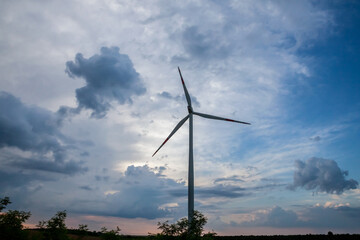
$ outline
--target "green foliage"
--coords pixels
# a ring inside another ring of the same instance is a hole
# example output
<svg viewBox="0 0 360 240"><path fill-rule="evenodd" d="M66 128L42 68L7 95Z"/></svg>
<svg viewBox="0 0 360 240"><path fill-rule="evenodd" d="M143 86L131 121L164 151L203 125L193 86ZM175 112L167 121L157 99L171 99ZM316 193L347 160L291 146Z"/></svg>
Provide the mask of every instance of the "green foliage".
<svg viewBox="0 0 360 240"><path fill-rule="evenodd" d="M60 211L55 214L50 220L46 221L40 221L38 225L37 226L44 231L44 239L49 240L68 240L67 233L67 229L65 224L65 220L67 215L65 209L64 211Z"/></svg>
<svg viewBox="0 0 360 240"><path fill-rule="evenodd" d="M8 212L0 214L0 239L5 240L15 240L26 239L26 234L23 230L23 225L22 225L31 215L31 213L29 212L14 210L9 210ZM10 199L7 197L0 199L0 212L4 209L5 209L8 204L11 204Z"/></svg>
<svg viewBox="0 0 360 240"><path fill-rule="evenodd" d="M179 220L175 223L171 224L167 221L162 223L158 222L158 228L162 232L158 234L152 236L158 239L172 239L176 238L181 239L200 239L206 223L207 223L207 219L202 213L198 211L194 211L193 219L190 225L187 218L183 218ZM204 239L211 239L217 234L213 232L211 234L210 232L204 235Z"/></svg>
<svg viewBox="0 0 360 240"><path fill-rule="evenodd" d="M120 234L119 236L121 229L117 226L116 230L107 230L107 228L106 227L102 227L101 230L101 239L106 240L116 240L120 239Z"/></svg>

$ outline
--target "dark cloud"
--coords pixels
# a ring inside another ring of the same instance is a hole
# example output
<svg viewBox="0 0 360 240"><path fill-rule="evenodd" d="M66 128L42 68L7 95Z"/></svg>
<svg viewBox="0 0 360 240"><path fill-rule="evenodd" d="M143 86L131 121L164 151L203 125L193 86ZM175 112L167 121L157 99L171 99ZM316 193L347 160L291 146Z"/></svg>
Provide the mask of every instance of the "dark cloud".
<svg viewBox="0 0 360 240"><path fill-rule="evenodd" d="M247 166L246 169L248 172L256 171L259 169L257 167L251 166Z"/></svg>
<svg viewBox="0 0 360 240"><path fill-rule="evenodd" d="M283 188L284 187L288 185L284 183L273 183L269 184L261 185L250 188L247 189L250 190L256 190L254 191L261 190L269 190L279 187Z"/></svg>
<svg viewBox="0 0 360 240"><path fill-rule="evenodd" d="M182 95L172 96L169 92L163 91L163 92L156 94L160 97L168 99L177 101L178 102L186 102L186 99L184 94ZM196 97L192 96L191 95L192 104L197 107L200 107L200 103L198 101Z"/></svg>
<svg viewBox="0 0 360 240"><path fill-rule="evenodd" d="M179 97L180 99L180 96L174 97L168 92L164 91L162 92L157 94L158 96L169 99L173 99L178 100Z"/></svg>
<svg viewBox="0 0 360 240"><path fill-rule="evenodd" d="M222 43L221 39L213 32L207 31L209 32L201 32L198 27L192 26L185 29L182 35L182 43L187 53L193 57L204 59L217 58L224 58L230 54L229 47L227 44Z"/></svg>
<svg viewBox="0 0 360 240"><path fill-rule="evenodd" d="M300 221L297 215L294 211L289 210L285 210L278 206L275 206L275 207L267 211L263 211L255 214L255 219L251 221L242 223L241 225L244 226L256 226L277 227L295 227L300 225Z"/></svg>
<svg viewBox="0 0 360 240"><path fill-rule="evenodd" d="M272 178L261 178L260 181L265 182L278 182L279 180L280 179Z"/></svg>
<svg viewBox="0 0 360 240"><path fill-rule="evenodd" d="M247 191L247 189L236 186L219 184L212 187L196 187L195 189L195 193L196 197L203 198L237 198L247 196L252 194ZM188 195L187 190L188 189L185 188L181 189L174 189L170 190L170 194L175 197L184 197Z"/></svg>
<svg viewBox="0 0 360 240"><path fill-rule="evenodd" d="M136 166L130 165L127 169L124 174L119 180L113 189L114 193L110 193L96 206L92 205L84 209L85 203L79 201L78 205L74 206L74 211L79 211L79 209L87 213L91 212L94 214L105 216L112 216L128 218L141 218L152 219L169 216L171 212L176 211L176 207L166 208L167 204L183 202L187 199L184 197L175 197L168 193L175 189L186 189L184 183L179 183L171 179L164 177L163 173L165 167L150 168L148 165L140 166ZM103 180L103 178L97 175L97 180Z"/></svg>
<svg viewBox="0 0 360 240"><path fill-rule="evenodd" d="M1 165L0 176L0 191L1 197L8 196L13 203L10 207L13 209L23 209L32 210L33 206L28 205L32 202L32 196L38 194L42 189L44 185L43 182L53 182L57 180L54 176L47 174L35 173L28 171L21 170L15 169L10 169Z"/></svg>
<svg viewBox="0 0 360 240"><path fill-rule="evenodd" d="M22 169L36 170L49 172L65 174L70 175L74 175L78 173L87 172L88 168L82 166L83 162L76 162L72 160L64 161L50 161L46 158L40 159L28 158L24 158L16 157L17 159L11 162L9 165L15 167Z"/></svg>
<svg viewBox="0 0 360 240"><path fill-rule="evenodd" d="M57 115L45 109L34 106L29 106L24 104L17 98L6 92L0 92L0 160L3 166L11 166L20 169L30 169L37 170L60 173L71 175L87 170L82 167L82 163L66 160L69 147L64 144L68 139L59 132L60 122ZM31 154L31 157L22 157L18 150L28 155Z"/></svg>
<svg viewBox="0 0 360 240"><path fill-rule="evenodd" d="M336 228L341 228L346 229L351 228L355 228L360 229L360 207L340 206L332 206L328 207L320 206L314 206L307 208L300 214L308 219L308 220L302 224L305 226L311 227Z"/></svg>
<svg viewBox="0 0 360 240"><path fill-rule="evenodd" d="M92 191L93 190L90 186L84 185L85 186L81 186L78 188L88 191Z"/></svg>
<svg viewBox="0 0 360 240"><path fill-rule="evenodd" d="M1 193L5 193L9 190L13 191L20 187L20 188L34 181L52 181L55 179L52 177L47 175L35 174L26 172L22 170L16 170L6 169L6 171L4 170L0 170L0 191ZM1 167L4 168L4 166Z"/></svg>
<svg viewBox="0 0 360 240"><path fill-rule="evenodd" d="M360 228L360 208L356 208L348 206L329 206L331 207L318 206L304 207L297 212L290 210L286 210L278 206L271 208L270 210L255 211L253 220L236 224L236 226L255 227L276 227L280 228L297 227L331 228L345 229Z"/></svg>
<svg viewBox="0 0 360 240"><path fill-rule="evenodd" d="M215 179L214 181L215 185L217 183L222 183L237 182L243 182L245 181L241 179L240 176L234 175L230 177L220 178Z"/></svg>
<svg viewBox="0 0 360 240"><path fill-rule="evenodd" d="M108 110L110 109L112 100L121 104L128 103L132 103L132 96L140 95L145 93L146 89L143 84L139 75L134 68L132 62L128 56L124 54L119 54L119 47L102 47L100 53L93 56L87 59L80 53L76 54L75 61L68 61L66 64L66 73L71 77L76 77L85 79L86 83L84 87L76 89L76 96L78 103L78 108L71 108L63 106L59 110L60 115L77 114L82 109L88 109L92 110L92 117L100 118L105 116Z"/></svg>
<svg viewBox="0 0 360 240"><path fill-rule="evenodd" d="M246 192L247 189L236 186L224 185L220 184L213 187L204 188L206 187L204 187L196 189L195 192L199 197L204 198L218 197L223 198L237 198L252 195L248 192Z"/></svg>
<svg viewBox="0 0 360 240"><path fill-rule="evenodd" d="M90 156L89 152L85 152L87 151L83 152L80 154L80 156L85 157L86 157Z"/></svg>
<svg viewBox="0 0 360 240"><path fill-rule="evenodd" d="M108 181L110 177L108 176L102 176L96 175L95 178L96 181L103 181L107 182Z"/></svg>
<svg viewBox="0 0 360 240"><path fill-rule="evenodd" d="M196 197L204 199L209 198L239 198L247 196L254 194L258 191L272 189L279 187L283 188L287 184L275 183L245 188L235 185L241 182L245 182L235 175L227 178L219 178L214 181L215 185L210 187L199 187L201 186L195 188L195 193ZM170 194L175 197L183 197L187 196L187 189L183 188L174 189L170 190Z"/></svg>
<svg viewBox="0 0 360 240"><path fill-rule="evenodd" d="M295 165L296 169L294 173L294 183L288 188L293 189L300 187L304 188L308 190L314 190L320 192L332 193L341 194L346 190L352 189L356 189L359 183L353 179L347 180L344 178L348 175L348 171L342 171L334 160L331 160L313 157L309 159L305 162L299 160L295 161Z"/></svg>
<svg viewBox="0 0 360 240"><path fill-rule="evenodd" d="M60 144L60 140L62 137L58 129L59 125L58 120L53 113L44 109L38 107L25 105L17 98L6 92L0 92L0 148L7 147L15 147L25 151L32 151L40 153L44 153L51 152L56 160L60 161L63 160L65 151L64 147Z"/></svg>
<svg viewBox="0 0 360 240"><path fill-rule="evenodd" d="M317 137L311 137L310 140L312 140L316 142L320 141L321 139L321 137L319 136L315 136Z"/></svg>
<svg viewBox="0 0 360 240"><path fill-rule="evenodd" d="M266 219L265 217L264 225L279 227L289 227L296 226L296 225L299 221L297 214L293 211L289 210L285 210L277 206L276 206L268 213Z"/></svg>

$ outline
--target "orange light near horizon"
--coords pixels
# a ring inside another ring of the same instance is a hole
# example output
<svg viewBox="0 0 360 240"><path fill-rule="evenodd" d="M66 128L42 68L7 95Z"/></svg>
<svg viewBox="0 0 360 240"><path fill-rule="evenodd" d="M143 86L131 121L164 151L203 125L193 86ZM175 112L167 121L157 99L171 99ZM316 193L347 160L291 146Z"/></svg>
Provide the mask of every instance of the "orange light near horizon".
<svg viewBox="0 0 360 240"><path fill-rule="evenodd" d="M131 219L127 218L99 216L93 215L80 215L78 216L69 216L66 221L67 227L70 228L78 228L78 224L86 224L91 231L100 231L102 227L106 227L108 229L116 229L117 225L121 230L121 234L136 235L148 235L149 232L154 233L158 233L159 231L157 228L157 223L159 219L150 220L142 218L137 218Z"/></svg>

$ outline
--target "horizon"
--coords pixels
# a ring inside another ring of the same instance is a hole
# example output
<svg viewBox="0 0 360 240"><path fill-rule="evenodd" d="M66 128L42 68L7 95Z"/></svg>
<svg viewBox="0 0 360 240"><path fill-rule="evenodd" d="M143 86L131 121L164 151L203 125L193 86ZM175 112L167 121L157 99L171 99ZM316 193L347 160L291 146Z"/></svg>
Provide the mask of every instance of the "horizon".
<svg viewBox="0 0 360 240"><path fill-rule="evenodd" d="M160 1L52 1L43 3L22 0L3 2L0 12L0 73L0 193L14 202L6 209L31 211L32 215L25 226L35 226L39 221L49 219L58 211L67 210L67 226L73 228L84 223L97 232L102 226L114 230L118 225L124 234L138 235L157 231L157 223L167 220L173 222L187 215L188 143L188 121L180 128L152 159L151 156L177 124L188 113L186 100L177 68L179 66L194 108L198 112L249 122L250 126L194 117L194 140L195 208L208 217L207 231L213 230L220 235L275 235L343 233L360 234L360 165L359 158L360 86L359 75L360 31L356 25L360 20L360 3L335 1Z"/></svg>

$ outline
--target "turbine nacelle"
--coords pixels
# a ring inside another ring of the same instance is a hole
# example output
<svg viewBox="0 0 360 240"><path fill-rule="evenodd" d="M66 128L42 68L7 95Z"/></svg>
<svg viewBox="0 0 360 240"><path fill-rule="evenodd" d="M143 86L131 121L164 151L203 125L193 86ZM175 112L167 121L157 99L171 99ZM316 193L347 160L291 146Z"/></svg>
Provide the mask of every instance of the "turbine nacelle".
<svg viewBox="0 0 360 240"><path fill-rule="evenodd" d="M188 108L188 112L189 114L193 113L193 110L191 106L186 107Z"/></svg>

